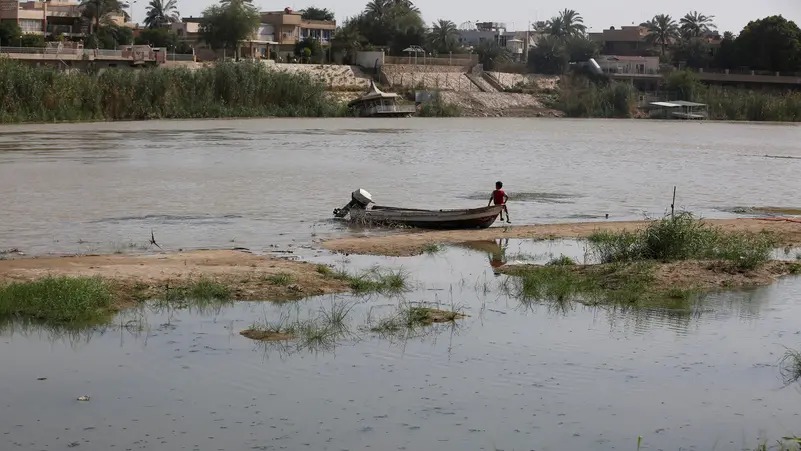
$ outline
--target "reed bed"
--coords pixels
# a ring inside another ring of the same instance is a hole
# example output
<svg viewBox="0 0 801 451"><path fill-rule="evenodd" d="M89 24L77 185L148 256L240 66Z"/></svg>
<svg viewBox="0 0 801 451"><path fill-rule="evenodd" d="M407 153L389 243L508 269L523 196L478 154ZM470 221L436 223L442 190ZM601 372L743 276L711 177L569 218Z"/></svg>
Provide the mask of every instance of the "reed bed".
<svg viewBox="0 0 801 451"><path fill-rule="evenodd" d="M52 68L34 67L10 60L0 60L0 123L29 122L123 120L240 117L317 117L340 116L345 113L343 105L325 97L325 85L306 74L274 71L259 63L251 62L228 62L195 70L156 68L138 70L124 69L109 69L97 74L81 72L64 72Z"/></svg>

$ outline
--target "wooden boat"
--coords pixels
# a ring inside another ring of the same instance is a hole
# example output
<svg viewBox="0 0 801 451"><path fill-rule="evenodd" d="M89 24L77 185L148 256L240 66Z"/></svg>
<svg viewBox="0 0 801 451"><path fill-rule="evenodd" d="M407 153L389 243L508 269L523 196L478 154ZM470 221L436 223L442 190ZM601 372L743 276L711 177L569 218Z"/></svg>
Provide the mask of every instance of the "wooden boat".
<svg viewBox="0 0 801 451"><path fill-rule="evenodd" d="M350 214L350 221L377 225L413 227L431 229L482 229L491 226L501 212L502 206L498 205L469 209L453 209L431 210L392 207L375 205L367 192L361 189L352 193L352 201L342 208L334 210L334 215L342 219Z"/></svg>

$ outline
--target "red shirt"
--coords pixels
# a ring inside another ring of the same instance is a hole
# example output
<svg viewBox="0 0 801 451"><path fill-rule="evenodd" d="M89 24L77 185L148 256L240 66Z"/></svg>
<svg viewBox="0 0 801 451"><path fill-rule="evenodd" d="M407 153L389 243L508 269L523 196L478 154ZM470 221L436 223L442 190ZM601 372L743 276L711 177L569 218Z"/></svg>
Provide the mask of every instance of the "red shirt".
<svg viewBox="0 0 801 451"><path fill-rule="evenodd" d="M502 189L498 189L493 191L493 196L494 204L497 205L501 205L505 203L505 193Z"/></svg>

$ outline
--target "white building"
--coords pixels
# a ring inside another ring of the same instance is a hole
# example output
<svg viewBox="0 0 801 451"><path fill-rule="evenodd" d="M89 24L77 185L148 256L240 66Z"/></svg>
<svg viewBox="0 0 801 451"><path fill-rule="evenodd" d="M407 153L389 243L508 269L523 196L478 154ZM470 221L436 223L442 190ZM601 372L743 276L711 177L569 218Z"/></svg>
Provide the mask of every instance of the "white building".
<svg viewBox="0 0 801 451"><path fill-rule="evenodd" d="M481 22L476 24L471 28L467 28L459 30L459 43L466 47L476 47L484 42L496 42L502 47L506 47L507 33L505 24L496 22Z"/></svg>
<svg viewBox="0 0 801 451"><path fill-rule="evenodd" d="M619 74L646 75L654 75L659 73L660 62L658 57L629 56L611 55L600 55L596 60L602 71L606 73Z"/></svg>

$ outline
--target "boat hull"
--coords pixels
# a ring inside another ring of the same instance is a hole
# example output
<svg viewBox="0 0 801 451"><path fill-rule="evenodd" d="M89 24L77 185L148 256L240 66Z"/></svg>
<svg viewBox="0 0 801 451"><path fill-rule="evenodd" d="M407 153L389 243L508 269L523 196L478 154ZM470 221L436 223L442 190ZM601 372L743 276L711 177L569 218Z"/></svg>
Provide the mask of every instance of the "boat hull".
<svg viewBox="0 0 801 451"><path fill-rule="evenodd" d="M380 225L395 226L402 226L429 229L481 229L490 227L495 221L502 210L503 206L493 206L474 209L452 210L423 210L376 206L366 209L354 209L350 211L351 220L357 222Z"/></svg>

